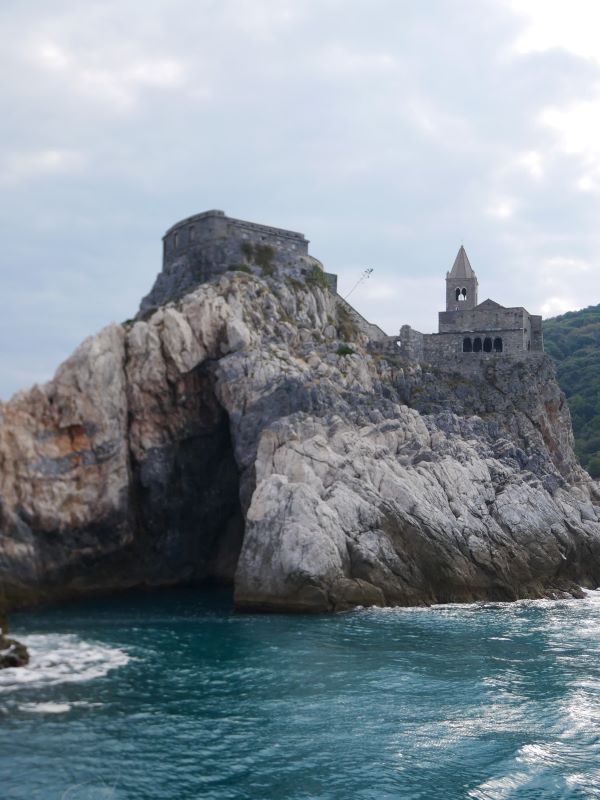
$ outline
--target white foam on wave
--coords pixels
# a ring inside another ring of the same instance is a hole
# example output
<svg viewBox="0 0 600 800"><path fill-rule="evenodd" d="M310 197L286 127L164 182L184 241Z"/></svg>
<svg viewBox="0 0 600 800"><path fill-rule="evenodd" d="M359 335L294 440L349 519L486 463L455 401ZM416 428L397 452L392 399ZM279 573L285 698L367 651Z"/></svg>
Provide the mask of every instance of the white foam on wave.
<svg viewBox="0 0 600 800"><path fill-rule="evenodd" d="M83 701L71 702L73 703L63 702L49 702L25 703L18 706L19 710L30 713L53 714L58 714L65 713L76 707L96 708L102 706L102 703L90 703Z"/></svg>
<svg viewBox="0 0 600 800"><path fill-rule="evenodd" d="M45 703L31 703L19 705L20 710L33 713L55 714L66 713L71 709L71 703L59 703L47 702Z"/></svg>
<svg viewBox="0 0 600 800"><path fill-rule="evenodd" d="M577 607L581 603L600 609L600 589L585 589L581 587L584 597L580 599L569 597L553 599L549 598L525 599L510 601L492 601L486 600L464 603L443 603L428 605L404 606L357 606L351 611L377 615L384 614L403 614L418 613L426 611L441 612L460 612L474 610L487 610L497 608L515 609L532 607L545 609Z"/></svg>
<svg viewBox="0 0 600 800"><path fill-rule="evenodd" d="M129 654L118 648L83 640L73 634L39 634L27 636L16 636L27 647L30 655L30 663L24 667L4 669L0 671L0 695L16 691L22 688L41 688L65 683L82 682L102 677L111 670L126 665L130 660Z"/></svg>
<svg viewBox="0 0 600 800"><path fill-rule="evenodd" d="M524 789L531 781L532 776L527 772L518 772L490 779L482 783L478 786L468 792L467 797L477 800L508 800L508 798L515 798L515 800L522 794Z"/></svg>

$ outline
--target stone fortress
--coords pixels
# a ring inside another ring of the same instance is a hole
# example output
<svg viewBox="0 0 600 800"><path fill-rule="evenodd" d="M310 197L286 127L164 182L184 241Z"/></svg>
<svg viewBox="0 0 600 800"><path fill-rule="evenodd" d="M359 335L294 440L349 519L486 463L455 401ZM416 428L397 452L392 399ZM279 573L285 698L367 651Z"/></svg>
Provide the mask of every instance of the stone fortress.
<svg viewBox="0 0 600 800"><path fill-rule="evenodd" d="M325 286L337 295L337 275L325 272L322 263L308 253L309 241L300 233L227 217L223 211L211 210L187 218L173 225L163 236L163 266L149 294L142 300L138 317L144 317L163 304L180 298L200 284L232 270L240 270L266 276L280 274ZM399 356L411 361L449 368L469 371L497 358L518 358L531 357L543 352L542 318L528 313L523 307L505 308L490 298L478 304L478 280L462 245L446 278L446 310L439 313L439 333L423 334L407 325L403 325L398 336L388 336L380 327L369 322L339 295L338 302L352 318L359 330L368 337L370 348L375 352Z"/></svg>
<svg viewBox="0 0 600 800"><path fill-rule="evenodd" d="M227 217L222 210L210 210L182 220L168 229L163 238L163 268L150 292L141 302L140 313L144 314L171 300L178 299L198 285L230 270L258 268L259 274L270 274L283 271L288 275L307 278L316 268L325 276L332 291L337 291L337 276L324 272L323 264L307 253L309 242L302 233L272 227Z"/></svg>

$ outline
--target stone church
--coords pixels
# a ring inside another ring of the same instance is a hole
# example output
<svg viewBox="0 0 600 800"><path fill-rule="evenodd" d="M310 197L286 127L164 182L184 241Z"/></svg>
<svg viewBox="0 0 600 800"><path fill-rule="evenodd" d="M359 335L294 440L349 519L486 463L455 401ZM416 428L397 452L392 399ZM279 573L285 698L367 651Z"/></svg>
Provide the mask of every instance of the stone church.
<svg viewBox="0 0 600 800"><path fill-rule="evenodd" d="M435 363L468 362L479 357L488 358L510 355L523 357L530 354L543 352L542 317L530 314L524 307L505 307L490 299L478 303L478 280L463 246L461 245L451 270L446 277L446 310L439 312L438 334L422 334L405 325L400 332L399 346L402 354L413 360Z"/></svg>

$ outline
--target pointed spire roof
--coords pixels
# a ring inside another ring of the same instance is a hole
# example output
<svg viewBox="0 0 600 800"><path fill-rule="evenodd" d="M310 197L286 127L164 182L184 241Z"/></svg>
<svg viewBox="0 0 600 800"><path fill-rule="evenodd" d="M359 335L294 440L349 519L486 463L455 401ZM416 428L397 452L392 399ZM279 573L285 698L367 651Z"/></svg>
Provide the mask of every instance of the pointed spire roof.
<svg viewBox="0 0 600 800"><path fill-rule="evenodd" d="M464 247L461 245L455 260L451 271L449 277L453 279L470 279L476 277L470 263Z"/></svg>

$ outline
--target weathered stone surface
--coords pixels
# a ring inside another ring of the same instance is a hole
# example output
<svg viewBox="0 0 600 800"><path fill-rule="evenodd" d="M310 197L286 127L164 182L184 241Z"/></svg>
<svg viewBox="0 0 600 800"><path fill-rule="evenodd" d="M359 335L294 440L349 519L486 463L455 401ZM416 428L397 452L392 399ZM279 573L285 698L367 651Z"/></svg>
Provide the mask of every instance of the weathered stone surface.
<svg viewBox="0 0 600 800"><path fill-rule="evenodd" d="M27 665L29 662L29 654L25 645L13 639L6 636L8 629L8 624L5 613L0 608L0 669L20 667Z"/></svg>
<svg viewBox="0 0 600 800"><path fill-rule="evenodd" d="M548 358L488 361L467 377L366 353L366 338L337 307L336 296L316 286L302 288L298 281L264 280L238 272L228 274L131 325L113 325L83 343L48 385L20 393L0 407L0 602L10 607L49 597L143 584L156 585L205 580L234 581L238 608L327 612L363 604L406 604L548 596L600 583L600 520L597 487L575 462L568 410ZM350 341L355 354L337 355L338 347Z"/></svg>
<svg viewBox="0 0 600 800"><path fill-rule="evenodd" d="M16 640L0 636L0 669L21 667L26 666L29 662L29 654L26 646Z"/></svg>

